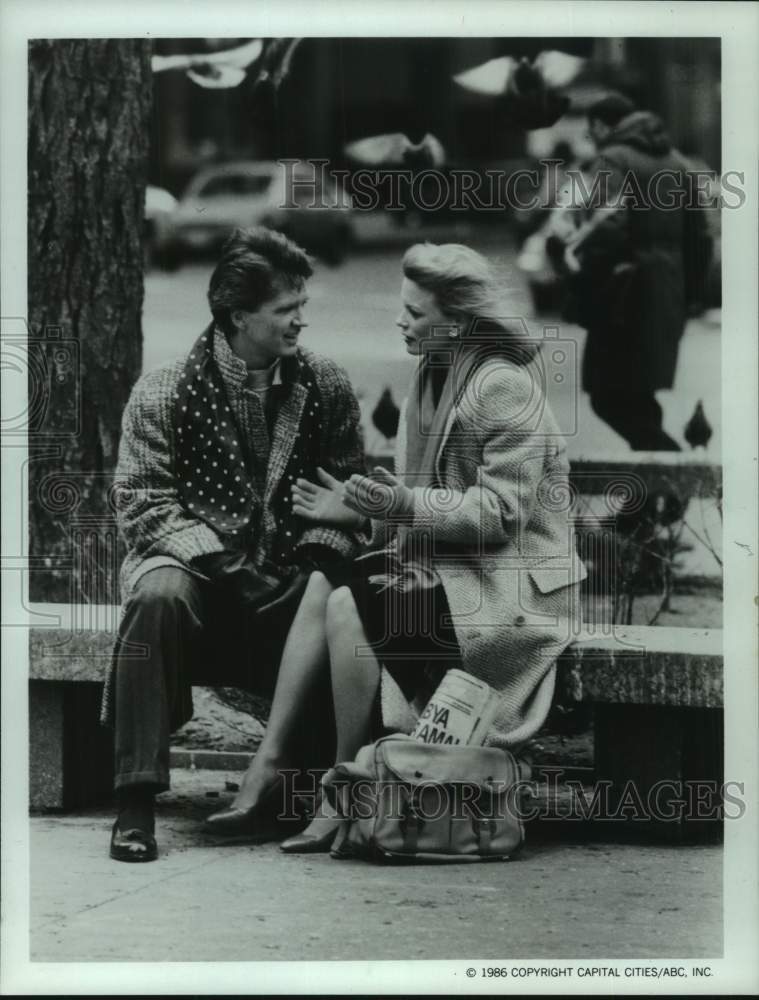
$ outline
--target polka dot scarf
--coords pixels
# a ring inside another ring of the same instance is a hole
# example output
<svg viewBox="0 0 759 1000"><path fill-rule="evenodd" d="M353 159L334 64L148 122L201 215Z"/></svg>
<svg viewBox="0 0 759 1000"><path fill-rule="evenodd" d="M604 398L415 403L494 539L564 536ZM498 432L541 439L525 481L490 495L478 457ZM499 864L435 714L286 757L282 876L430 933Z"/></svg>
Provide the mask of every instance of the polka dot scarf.
<svg viewBox="0 0 759 1000"><path fill-rule="evenodd" d="M180 501L187 510L219 532L242 537L261 501L254 487L246 458L245 442L241 438L213 352L214 334L211 326L199 338L190 352L174 402L178 490ZM318 427L306 426L318 422L319 398L312 370L300 356L282 362L283 384L296 378L308 387L309 397L303 410L298 436L301 441L319 439ZM302 450L296 448L283 472L301 475L305 465ZM288 509L278 496L273 498L277 514ZM289 484L289 476L284 474L283 481Z"/></svg>

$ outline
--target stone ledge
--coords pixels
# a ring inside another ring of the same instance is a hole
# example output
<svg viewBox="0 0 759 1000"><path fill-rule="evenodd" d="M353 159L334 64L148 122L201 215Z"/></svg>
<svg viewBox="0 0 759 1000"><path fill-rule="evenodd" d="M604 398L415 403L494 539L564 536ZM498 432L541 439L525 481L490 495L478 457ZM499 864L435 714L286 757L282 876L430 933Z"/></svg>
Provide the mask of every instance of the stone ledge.
<svg viewBox="0 0 759 1000"><path fill-rule="evenodd" d="M644 626L616 627L614 636L598 636L589 632L582 635L562 654L559 663L559 681L564 698L580 702L661 705L688 707L721 708L724 704L722 630Z"/></svg>
<svg viewBox="0 0 759 1000"><path fill-rule="evenodd" d="M615 628L613 635L598 635L590 629L579 635L559 661L559 683L566 698L575 701L709 707L721 707L723 703L723 671L722 630L644 626ZM62 605L37 605L37 614L58 615L56 626L31 625L29 680L66 681L103 681L110 657L114 636L111 632L71 630L72 608ZM93 615L93 622L110 620L104 615ZM140 657L141 651L136 647L133 655Z"/></svg>
<svg viewBox="0 0 759 1000"><path fill-rule="evenodd" d="M59 604L38 604L30 606L29 649L29 679L34 680L103 682L111 655L119 619L119 608L115 606L91 606L84 609L78 606ZM144 653L136 647L132 654L140 659Z"/></svg>
<svg viewBox="0 0 759 1000"><path fill-rule="evenodd" d="M576 457L570 459L570 481L581 495L602 495L610 486L619 485L632 477L636 477L644 482L648 491L654 492L674 489L680 495L690 495L701 492L706 488L707 495L713 494L722 482L722 464L709 462L689 452L632 452L623 456L615 455L599 455L592 458Z"/></svg>

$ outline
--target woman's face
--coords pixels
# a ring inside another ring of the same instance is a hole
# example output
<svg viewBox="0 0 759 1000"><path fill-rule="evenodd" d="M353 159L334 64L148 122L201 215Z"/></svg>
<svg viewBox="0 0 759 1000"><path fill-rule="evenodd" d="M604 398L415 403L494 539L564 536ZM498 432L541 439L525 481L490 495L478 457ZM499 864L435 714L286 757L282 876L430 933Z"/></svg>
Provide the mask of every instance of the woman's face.
<svg viewBox="0 0 759 1000"><path fill-rule="evenodd" d="M401 311L395 323L400 328L406 345L407 352L412 355L421 355L424 350L424 344L434 339L438 341L449 341L451 327L456 325L455 319L441 310L433 293L424 289L404 276L401 287Z"/></svg>

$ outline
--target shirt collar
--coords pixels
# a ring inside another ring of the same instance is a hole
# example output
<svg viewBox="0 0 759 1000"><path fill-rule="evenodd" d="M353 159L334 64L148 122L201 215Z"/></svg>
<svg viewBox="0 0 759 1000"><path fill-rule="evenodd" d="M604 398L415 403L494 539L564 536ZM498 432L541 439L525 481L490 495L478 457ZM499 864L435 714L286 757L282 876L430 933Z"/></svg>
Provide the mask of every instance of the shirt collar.
<svg viewBox="0 0 759 1000"><path fill-rule="evenodd" d="M248 371L246 364L239 356L234 353L230 346L226 334L216 325L213 330L214 338L214 353L216 361L223 379L236 388L244 386L247 381ZM275 363L271 386L278 386L284 383L282 359L280 357Z"/></svg>

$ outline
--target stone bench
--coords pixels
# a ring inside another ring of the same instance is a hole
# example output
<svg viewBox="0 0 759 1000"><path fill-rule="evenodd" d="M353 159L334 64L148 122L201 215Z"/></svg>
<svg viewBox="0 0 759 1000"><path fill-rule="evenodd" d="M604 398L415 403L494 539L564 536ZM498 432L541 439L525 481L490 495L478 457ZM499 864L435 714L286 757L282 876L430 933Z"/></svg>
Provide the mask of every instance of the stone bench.
<svg viewBox="0 0 759 1000"><path fill-rule="evenodd" d="M722 781L722 631L655 627L617 627L612 635L589 631L580 635L560 658L557 683L563 699L594 705L595 751L595 781L607 781L615 797L632 780L644 800L657 782ZM100 694L118 620L118 608L106 606L33 605L30 611L29 654L30 731L30 805L36 809L72 809L107 800L111 797L112 763L111 733L97 724ZM683 822L665 823L665 836L682 836ZM661 801L671 803L674 791Z"/></svg>
<svg viewBox="0 0 759 1000"><path fill-rule="evenodd" d="M638 833L652 833L659 839L717 840L721 835L720 813L724 778L723 755L723 663L722 630L647 626L615 626L612 635L601 636L590 631L579 637L562 655L557 683L563 701L593 704L594 735L594 777L596 789L608 788L608 802L601 808Z"/></svg>
<svg viewBox="0 0 759 1000"><path fill-rule="evenodd" d="M98 724L102 689L121 610L116 606L33 604L29 610L29 676L30 804L33 809L73 809L112 798L113 776L112 733Z"/></svg>

